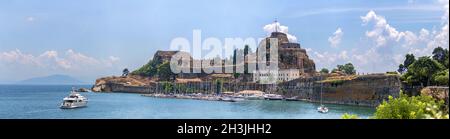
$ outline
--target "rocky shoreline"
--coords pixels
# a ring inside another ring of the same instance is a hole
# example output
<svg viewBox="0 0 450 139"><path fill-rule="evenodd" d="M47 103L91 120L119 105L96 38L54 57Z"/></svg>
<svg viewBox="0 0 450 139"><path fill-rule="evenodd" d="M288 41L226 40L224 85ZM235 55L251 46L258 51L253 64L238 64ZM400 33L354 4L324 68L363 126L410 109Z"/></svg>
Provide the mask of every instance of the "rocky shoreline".
<svg viewBox="0 0 450 139"><path fill-rule="evenodd" d="M116 77L107 77L98 79L92 89L95 92L115 92L143 94L151 97L208 100L216 101L220 100L220 95L224 96L223 92L234 90L233 92L238 92L246 90L251 90L263 92L266 94L276 94L281 95L285 98L296 98L294 100L300 100L310 102L320 102L321 98L321 90L323 93L323 103L361 106L376 107L390 96L398 97L401 86L398 76L390 75L381 75L346 76L340 77L326 78L326 80L317 77L305 78L301 78L291 81L274 85L250 83L240 83L226 82L219 86L212 82L205 81L199 82L160 82L154 81L138 76ZM184 95L176 95L174 94L186 94ZM194 94L202 94L197 96Z"/></svg>

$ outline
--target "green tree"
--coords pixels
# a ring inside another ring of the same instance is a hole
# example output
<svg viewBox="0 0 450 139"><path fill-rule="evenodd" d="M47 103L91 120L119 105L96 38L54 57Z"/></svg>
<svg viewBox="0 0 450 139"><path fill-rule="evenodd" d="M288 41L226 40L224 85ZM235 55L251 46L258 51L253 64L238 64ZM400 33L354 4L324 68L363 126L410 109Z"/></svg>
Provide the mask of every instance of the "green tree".
<svg viewBox="0 0 450 139"><path fill-rule="evenodd" d="M170 92L174 91L175 88L172 83L168 82L162 82L163 84L163 88L166 93L172 93Z"/></svg>
<svg viewBox="0 0 450 139"><path fill-rule="evenodd" d="M407 68L416 61L415 56L412 54L407 54L405 60L403 64L405 68L406 67Z"/></svg>
<svg viewBox="0 0 450 139"><path fill-rule="evenodd" d="M433 53L433 59L437 61L443 65L448 69L449 67L449 50L447 49L443 49L442 47L438 47L434 49L432 55Z"/></svg>
<svg viewBox="0 0 450 139"><path fill-rule="evenodd" d="M329 70L325 68L324 68L322 69L321 69L320 73L327 74L329 73Z"/></svg>
<svg viewBox="0 0 450 139"><path fill-rule="evenodd" d="M448 50L446 49L441 48L443 47L438 47L434 49L432 53L433 54L432 58L433 56L433 59L437 61L443 65L445 65L446 58L447 60L448 58Z"/></svg>
<svg viewBox="0 0 450 139"><path fill-rule="evenodd" d="M239 78L240 74L241 73L236 73L236 71L233 75L235 79Z"/></svg>
<svg viewBox="0 0 450 139"><path fill-rule="evenodd" d="M397 71L401 74L402 74L406 71L406 67L402 64L401 65L400 63L399 68Z"/></svg>
<svg viewBox="0 0 450 139"><path fill-rule="evenodd" d="M146 64L144 65L140 68L132 72L132 74L136 75L147 76L151 76L149 77L156 75L157 73L157 68L158 64L153 60L151 60Z"/></svg>
<svg viewBox="0 0 450 139"><path fill-rule="evenodd" d="M377 107L373 118L378 119L418 119L435 118L442 119L440 118L448 119L448 113L445 113L441 108L445 105L443 101L437 101L430 96L417 96L409 97L401 92L400 98L394 98L390 95L388 101L385 101Z"/></svg>
<svg viewBox="0 0 450 139"><path fill-rule="evenodd" d="M122 72L122 76L124 77L128 76L129 72L129 71L126 67Z"/></svg>
<svg viewBox="0 0 450 139"><path fill-rule="evenodd" d="M448 70L449 68L449 58L447 57L444 63L444 65ZM447 52L448 54L448 51Z"/></svg>
<svg viewBox="0 0 450 139"><path fill-rule="evenodd" d="M175 74L171 71L170 66L170 62L164 62L164 63L158 66L157 69L157 74L160 80L163 80L168 81L166 80L171 80L171 79L174 75Z"/></svg>
<svg viewBox="0 0 450 139"><path fill-rule="evenodd" d="M250 45L245 45L244 48L244 56L246 56L252 51L250 47L248 46Z"/></svg>
<svg viewBox="0 0 450 139"><path fill-rule="evenodd" d="M421 57L416 61L409 66L408 69L407 73L403 75L402 79L406 81L408 83L414 85L419 85L428 86L432 80L433 75L438 72L444 69L444 68L440 63L435 60L428 58L430 57L425 56Z"/></svg>
<svg viewBox="0 0 450 139"><path fill-rule="evenodd" d="M405 57L405 59L403 63L404 64L400 64L398 69L397 71L401 74L405 73L408 69L408 67L416 61L415 56L412 54L407 54Z"/></svg>
<svg viewBox="0 0 450 139"><path fill-rule="evenodd" d="M250 73L249 69L248 60L249 59L245 58L244 65L244 75L249 75ZM250 45L245 45L244 50L244 57L245 57L250 53L251 53L252 50L251 49L249 46Z"/></svg>
<svg viewBox="0 0 450 139"><path fill-rule="evenodd" d="M350 74L351 75L356 74L356 71L354 65L352 63L348 63L344 65L344 69L343 70L346 74Z"/></svg>
<svg viewBox="0 0 450 139"><path fill-rule="evenodd" d="M335 69L332 69L331 73L335 73L339 71L337 68L333 68Z"/></svg>
<svg viewBox="0 0 450 139"><path fill-rule="evenodd" d="M356 74L356 72L355 68L352 63L348 63L344 65L337 65L337 68L332 70L332 73L334 73L338 71L341 71L345 73L345 74L352 75Z"/></svg>
<svg viewBox="0 0 450 139"><path fill-rule="evenodd" d="M437 73L434 76L433 74L433 79L435 83L435 84L439 85L448 86L449 80L449 69L444 70Z"/></svg>

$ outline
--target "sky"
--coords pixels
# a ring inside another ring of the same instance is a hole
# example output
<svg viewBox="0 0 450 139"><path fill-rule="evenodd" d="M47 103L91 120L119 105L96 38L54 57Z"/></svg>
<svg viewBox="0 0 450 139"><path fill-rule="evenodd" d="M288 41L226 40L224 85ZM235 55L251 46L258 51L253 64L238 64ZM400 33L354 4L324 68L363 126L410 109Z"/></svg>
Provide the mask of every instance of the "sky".
<svg viewBox="0 0 450 139"><path fill-rule="evenodd" d="M279 27L290 35L290 39L301 44L301 47L307 50L309 57L315 61L317 69L325 68L332 69L338 64L353 63L359 73L370 73L395 71L407 53L423 56L430 55L433 49L439 45L448 48L449 36L448 23L449 9L447 0L322 0L175 0L21 0L1 0L0 5L0 83L10 83L30 78L55 74L66 74L87 82L92 82L99 77L113 75L120 75L123 68L135 69L146 63L157 50L169 50L170 43L174 38L181 37L192 39L194 29L202 30L202 38L215 37L220 39L231 38L266 37L275 18L279 23Z"/></svg>

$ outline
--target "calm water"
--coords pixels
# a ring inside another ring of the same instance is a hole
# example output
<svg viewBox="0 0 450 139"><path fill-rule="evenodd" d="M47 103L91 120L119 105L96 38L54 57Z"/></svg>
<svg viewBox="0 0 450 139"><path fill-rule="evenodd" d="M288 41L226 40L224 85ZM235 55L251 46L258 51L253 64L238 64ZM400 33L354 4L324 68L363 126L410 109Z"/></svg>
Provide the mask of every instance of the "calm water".
<svg viewBox="0 0 450 139"><path fill-rule="evenodd" d="M211 119L213 118L238 119L331 119L340 118L342 114L347 113L356 114L362 117L366 117L371 116L374 112L374 108L359 107L339 105L326 105L330 108L329 113L325 114L318 113L316 110L319 104L303 102L271 101L260 101L252 100L232 103L228 102L206 101L194 100L166 99L143 97L137 94L115 93L81 93L90 99L88 107L68 110L59 109L59 104L64 97L68 95L72 86L28 86L0 85L0 119L64 119L69 118L84 119L88 118L103 119L115 118L122 119L134 119L138 118L151 119ZM75 86L88 88L91 86Z"/></svg>

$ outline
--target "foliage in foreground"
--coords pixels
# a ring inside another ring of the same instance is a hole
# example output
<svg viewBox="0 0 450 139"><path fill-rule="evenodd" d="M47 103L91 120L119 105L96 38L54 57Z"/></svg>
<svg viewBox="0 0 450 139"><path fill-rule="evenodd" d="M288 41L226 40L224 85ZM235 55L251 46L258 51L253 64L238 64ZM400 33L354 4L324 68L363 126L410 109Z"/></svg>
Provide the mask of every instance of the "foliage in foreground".
<svg viewBox="0 0 450 139"><path fill-rule="evenodd" d="M345 113L344 116L343 114L341 118L344 119L361 119L355 114L351 114Z"/></svg>
<svg viewBox="0 0 450 139"><path fill-rule="evenodd" d="M377 107L373 118L378 119L448 119L449 117L448 112L445 112L442 108L445 106L444 101L437 101L430 96L425 95L408 97L407 95L401 94L399 98L394 98L390 96L388 101L384 101L382 104Z"/></svg>
<svg viewBox="0 0 450 139"><path fill-rule="evenodd" d="M416 96L410 97L402 93L399 98L394 98L390 96L388 101L385 101L377 107L374 116L370 118L377 119L449 119L448 110L445 110L445 106L444 101L438 101L430 96L424 95L420 96ZM358 115L344 113L341 118L344 119L359 119Z"/></svg>
<svg viewBox="0 0 450 139"><path fill-rule="evenodd" d="M449 81L449 69L446 69L446 70L439 72L434 75L433 74L434 81L438 84L436 85L441 85L443 86L448 85Z"/></svg>

